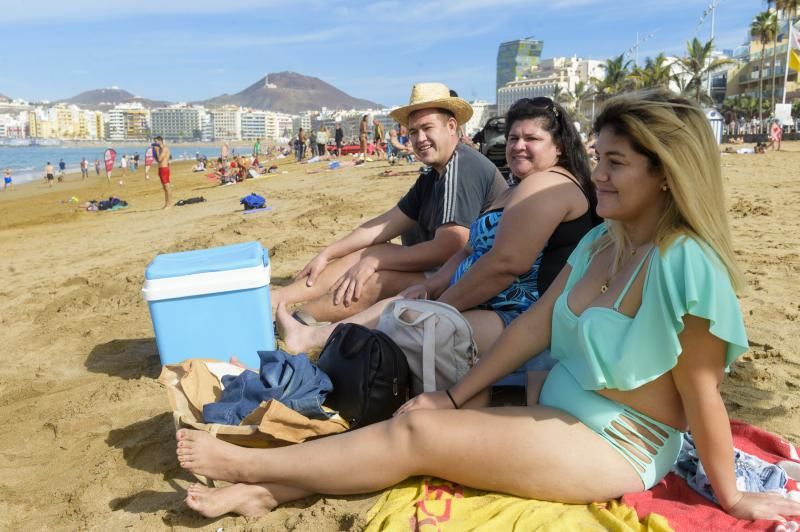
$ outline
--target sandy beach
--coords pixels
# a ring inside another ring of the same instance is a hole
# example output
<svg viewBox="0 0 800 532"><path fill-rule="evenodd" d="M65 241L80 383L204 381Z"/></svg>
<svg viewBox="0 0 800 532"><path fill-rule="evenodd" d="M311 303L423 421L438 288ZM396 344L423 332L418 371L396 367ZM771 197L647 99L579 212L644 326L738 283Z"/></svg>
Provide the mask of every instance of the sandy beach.
<svg viewBox="0 0 800 532"><path fill-rule="evenodd" d="M157 254L257 240L270 249L273 285L285 284L319 248L392 205L413 182L416 175L382 176L382 171L416 169L416 165L391 167L383 161L326 172L326 164L280 164L281 173L229 187L218 187L201 173L192 174L190 161L173 165L174 200L203 195L207 202L160 211L164 197L156 175L146 182L143 171L125 176L123 185L93 176L83 183L75 174L50 189L39 181L0 194L0 351L0 422L7 428L0 436L0 528L30 530L216 529L361 530L376 496L314 497L282 507L262 518L202 518L184 506L185 488L194 480L176 462L173 423L165 391L156 381L160 366L147 307L140 294L146 265ZM736 249L749 285L741 300L752 349L735 364L722 389L731 416L762 427L800 445L800 351L797 347L800 319L800 142L785 142L783 151L757 155L723 154L722 161ZM86 212L67 200L102 199L114 194L130 203L129 208L113 212ZM243 216L238 199L253 191L266 197L273 210Z"/></svg>

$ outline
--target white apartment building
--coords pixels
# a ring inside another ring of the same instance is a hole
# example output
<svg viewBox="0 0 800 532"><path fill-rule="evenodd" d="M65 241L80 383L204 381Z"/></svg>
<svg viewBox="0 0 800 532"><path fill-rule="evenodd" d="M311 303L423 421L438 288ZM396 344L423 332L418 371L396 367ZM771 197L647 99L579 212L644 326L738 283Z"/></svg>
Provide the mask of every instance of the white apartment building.
<svg viewBox="0 0 800 532"><path fill-rule="evenodd" d="M234 106L224 106L210 111L213 134L213 140L242 140L242 111L240 107Z"/></svg>
<svg viewBox="0 0 800 532"><path fill-rule="evenodd" d="M292 117L292 135L297 134L300 128L303 128L306 133L310 132L312 125L312 115L309 113L302 115L296 115Z"/></svg>
<svg viewBox="0 0 800 532"><path fill-rule="evenodd" d="M263 139L267 137L267 113L263 111L248 110L241 113L241 135L242 139Z"/></svg>
<svg viewBox="0 0 800 532"><path fill-rule="evenodd" d="M0 114L0 138L26 138L27 122L27 113L20 112L15 116L9 113Z"/></svg>
<svg viewBox="0 0 800 532"><path fill-rule="evenodd" d="M473 109L473 115L464 126L464 130L468 136L472 136L480 130L481 130L490 117L495 116L497 112L497 106L486 101L482 100L476 100L470 103Z"/></svg>
<svg viewBox="0 0 800 532"><path fill-rule="evenodd" d="M132 103L128 104L119 104L108 112L108 119L107 138L112 141L147 140L150 135L150 112L138 103Z"/></svg>
<svg viewBox="0 0 800 532"><path fill-rule="evenodd" d="M561 57L542 60L528 78L509 82L498 90L497 114L505 114L513 103L522 98L534 98L540 96L552 97L558 88L564 92L574 93L577 82L589 83L592 78L602 79L605 77L604 62L596 60L587 60L574 57L570 58Z"/></svg>
<svg viewBox="0 0 800 532"><path fill-rule="evenodd" d="M185 105L175 105L167 107L155 109L151 111L151 126L152 136L160 135L168 140L199 140L201 137L203 108L199 107L189 107Z"/></svg>
<svg viewBox="0 0 800 532"><path fill-rule="evenodd" d="M292 133L293 120L291 115L283 113L272 112L267 115L267 138L278 140L287 139L291 137Z"/></svg>

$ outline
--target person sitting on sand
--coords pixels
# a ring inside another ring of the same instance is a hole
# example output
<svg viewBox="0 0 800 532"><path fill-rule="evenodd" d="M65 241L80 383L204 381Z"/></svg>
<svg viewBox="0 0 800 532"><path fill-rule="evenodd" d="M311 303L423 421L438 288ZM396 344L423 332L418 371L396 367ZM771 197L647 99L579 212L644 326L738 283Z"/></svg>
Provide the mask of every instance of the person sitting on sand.
<svg viewBox="0 0 800 532"><path fill-rule="evenodd" d="M307 302L303 310L317 320L337 321L348 317L425 279L425 272L438 268L466 243L470 225L507 187L501 175L490 161L475 151L459 144L455 133L459 123L469 120L473 110L465 100L451 97L446 86L440 83L422 83L414 86L409 105L391 111L395 120L408 125L415 151L422 162L429 166L395 207L362 225L342 239L326 247L305 266L290 285L272 291L273 305ZM403 246L391 244L391 240L401 235Z"/></svg>
<svg viewBox="0 0 800 532"><path fill-rule="evenodd" d="M737 487L729 419L719 391L725 368L749 348L735 291L745 283L736 263L726 213L718 148L702 109L690 100L662 91L612 97L596 120L598 165L591 177L597 187L598 213L608 221L585 236L545 295L505 331L492 348L452 390L421 394L403 405L391 420L309 442L271 449L242 448L217 439L206 432L182 429L176 433L179 466L195 474L234 483L221 489L190 485L186 499L188 506L208 517L232 512L259 515L281 504L319 493L341 495L381 491L413 475L430 475L475 488L530 498L568 503L603 501L651 488L669 472L681 448L683 430L690 429L714 494L724 510L739 519L778 519L800 515L800 503L775 493L749 493ZM528 374L528 407L487 409L472 398L548 344L558 362L548 374Z"/></svg>
<svg viewBox="0 0 800 532"><path fill-rule="evenodd" d="M567 258L581 239L594 225L593 209L596 199L590 176L589 164L582 141L566 110L549 98L521 99L509 109L506 119L507 129L506 156L512 173L520 183L500 195L492 206L471 224L469 242L422 284L409 287L400 297L437 299L462 311L473 329L479 354L485 353L509 324L539 299L565 265ZM276 312L279 331L287 349L293 352L302 352L321 347L338 324L305 327L281 305ZM376 327L381 313L392 298L382 301L345 321L358 323L372 328Z"/></svg>
<svg viewBox="0 0 800 532"><path fill-rule="evenodd" d="M409 163L413 161L413 150L409 145L406 130L406 135L401 137L400 132L404 131L402 125L399 126L400 133L397 128L392 128L389 130L386 142L387 144L387 154L389 154L389 160L390 164L394 164L397 160L398 157L403 158Z"/></svg>

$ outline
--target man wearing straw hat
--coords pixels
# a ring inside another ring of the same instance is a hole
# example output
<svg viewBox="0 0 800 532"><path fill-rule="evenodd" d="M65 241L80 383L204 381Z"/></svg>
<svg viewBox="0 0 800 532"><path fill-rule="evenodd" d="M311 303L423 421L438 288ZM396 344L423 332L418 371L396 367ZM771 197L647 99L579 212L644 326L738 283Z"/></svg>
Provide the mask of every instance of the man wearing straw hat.
<svg viewBox="0 0 800 532"><path fill-rule="evenodd" d="M470 223L506 189L505 182L495 166L477 151L460 143L457 133L460 124L466 123L473 114L471 106L463 99L451 96L448 87L440 83L417 83L412 89L409 105L391 111L391 116L407 128L415 154L426 167L412 187L393 208L361 225L344 238L328 246L309 262L290 285L273 291L273 304L307 303L294 314L301 321L340 321L368 307L378 300L395 295L411 285L424 281L425 273L440 267L467 242ZM389 243L392 239L402 235L402 246Z"/></svg>

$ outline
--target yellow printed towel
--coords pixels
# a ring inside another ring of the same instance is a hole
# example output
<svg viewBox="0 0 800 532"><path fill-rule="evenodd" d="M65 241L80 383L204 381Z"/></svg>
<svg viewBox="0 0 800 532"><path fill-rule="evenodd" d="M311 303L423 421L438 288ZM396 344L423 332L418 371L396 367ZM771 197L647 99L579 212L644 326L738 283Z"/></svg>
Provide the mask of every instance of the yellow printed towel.
<svg viewBox="0 0 800 532"><path fill-rule="evenodd" d="M467 488L434 478L425 477L410 479L385 492L368 513L369 522L366 532L391 532L502 531L565 531L666 532L672 530L665 518L655 513L640 521L634 509L614 501L584 505L573 505L532 500Z"/></svg>

